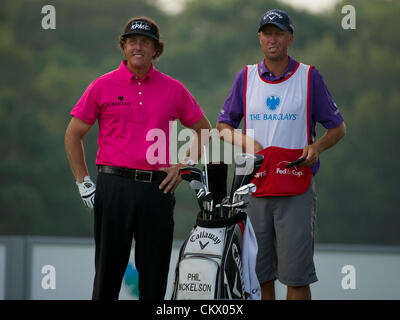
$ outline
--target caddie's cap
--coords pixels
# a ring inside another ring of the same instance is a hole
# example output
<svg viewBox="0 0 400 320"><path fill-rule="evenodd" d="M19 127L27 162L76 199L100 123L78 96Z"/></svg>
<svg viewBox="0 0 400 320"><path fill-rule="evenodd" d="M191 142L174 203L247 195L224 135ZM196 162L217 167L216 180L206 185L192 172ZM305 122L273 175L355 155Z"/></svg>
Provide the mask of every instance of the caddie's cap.
<svg viewBox="0 0 400 320"><path fill-rule="evenodd" d="M258 32L262 30L264 26L268 24L272 24L276 26L280 29L284 31L290 30L293 34L294 30L294 27L287 13L279 9L272 9L263 14L263 15L260 21Z"/></svg>
<svg viewBox="0 0 400 320"><path fill-rule="evenodd" d="M154 24L148 21L141 19L137 19L139 20L134 20L125 27L124 33L120 36L124 37L135 34L144 35L152 38L158 41L159 41L159 37L160 37L158 29Z"/></svg>

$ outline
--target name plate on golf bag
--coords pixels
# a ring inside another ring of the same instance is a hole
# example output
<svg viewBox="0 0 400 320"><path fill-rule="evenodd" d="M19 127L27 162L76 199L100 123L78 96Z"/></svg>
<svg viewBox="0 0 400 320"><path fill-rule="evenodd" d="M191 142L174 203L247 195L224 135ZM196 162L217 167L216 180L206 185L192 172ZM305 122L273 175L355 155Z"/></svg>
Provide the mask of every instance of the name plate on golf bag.
<svg viewBox="0 0 400 320"><path fill-rule="evenodd" d="M176 299L180 300L197 299L214 299L217 286L217 282L219 271L219 266L217 261L201 256L191 256L183 259L179 264L179 274L178 285L176 295Z"/></svg>
<svg viewBox="0 0 400 320"><path fill-rule="evenodd" d="M197 226L195 226L181 248L175 272L175 278L174 289L172 295L172 299L182 300L191 299L201 300L206 299L244 299L244 291L241 258L242 230L238 223L244 221L239 217L219 221L219 226L211 221L197 221ZM220 225L225 223L225 227Z"/></svg>

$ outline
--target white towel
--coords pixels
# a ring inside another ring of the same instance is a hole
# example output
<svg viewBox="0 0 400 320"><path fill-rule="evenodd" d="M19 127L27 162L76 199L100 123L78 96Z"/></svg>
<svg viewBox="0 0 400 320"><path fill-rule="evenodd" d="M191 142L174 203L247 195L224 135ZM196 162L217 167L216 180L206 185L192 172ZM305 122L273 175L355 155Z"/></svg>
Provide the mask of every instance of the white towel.
<svg viewBox="0 0 400 320"><path fill-rule="evenodd" d="M251 222L249 217L247 217L245 225L243 238L242 249L242 262L243 270L242 268L244 284L244 289L248 296L247 299L250 300L261 300L261 290L259 282L256 273L256 260L258 249L257 241L255 235Z"/></svg>

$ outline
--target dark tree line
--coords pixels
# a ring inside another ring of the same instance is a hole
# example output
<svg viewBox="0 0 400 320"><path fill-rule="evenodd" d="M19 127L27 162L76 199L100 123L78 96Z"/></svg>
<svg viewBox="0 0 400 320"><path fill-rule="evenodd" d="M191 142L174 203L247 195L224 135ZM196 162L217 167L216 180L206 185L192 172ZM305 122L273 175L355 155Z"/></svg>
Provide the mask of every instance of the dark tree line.
<svg viewBox="0 0 400 320"><path fill-rule="evenodd" d="M235 75L244 65L256 63L263 58L256 35L259 18L267 9L279 7L287 10L295 23L295 40L289 53L304 63L315 65L322 74L347 124L347 136L339 145L321 155L322 167L316 178L319 202L317 220L317 242L400 244L397 227L400 223L400 198L397 186L399 178L397 166L400 153L398 126L400 98L398 87L400 38L396 34L400 4L394 1L349 1L356 9L357 24L355 30L344 30L341 26L343 4L338 4L333 12L322 15L313 15L286 7L273 1L257 0L190 0L181 14L169 16L151 3L137 0L95 1L51 1L56 9L56 30L43 30L40 23L42 18L41 9L47 1L3 0L0 6L0 146L0 234L74 236L87 236L92 234L92 214L83 208L64 150L63 139L70 111L90 82L100 75L118 67L122 56L117 47L118 36L124 23L132 16L147 15L158 21L166 43L166 50L155 67L183 82L196 98L213 124L228 93ZM186 184L182 183L177 192L177 203L175 216L176 238L184 238L195 220L197 208L194 196ZM84 142L90 171L95 178L96 130L95 125Z"/></svg>

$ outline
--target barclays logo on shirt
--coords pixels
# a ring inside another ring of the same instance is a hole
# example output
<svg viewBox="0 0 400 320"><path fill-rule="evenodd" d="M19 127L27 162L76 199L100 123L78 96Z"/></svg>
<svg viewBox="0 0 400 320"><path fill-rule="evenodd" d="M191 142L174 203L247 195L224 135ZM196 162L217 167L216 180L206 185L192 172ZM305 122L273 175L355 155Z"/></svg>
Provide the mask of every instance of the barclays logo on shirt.
<svg viewBox="0 0 400 320"><path fill-rule="evenodd" d="M298 119L298 115L295 113L282 112L287 108L282 108L282 101L281 97L275 94L273 94L268 96L265 100L265 106L267 107L267 111L271 111L264 113L250 113L248 116L250 121L294 121Z"/></svg>
<svg viewBox="0 0 400 320"><path fill-rule="evenodd" d="M266 105L269 110L274 111L277 109L280 103L281 99L279 96L275 95L270 95L272 96L267 97L266 101Z"/></svg>
<svg viewBox="0 0 400 320"><path fill-rule="evenodd" d="M297 116L297 114L291 113L275 113L274 111L278 110L278 108L281 104L282 100L278 95L274 94L268 96L265 101L266 106L269 110L273 112L274 113L266 113L262 115L262 117L258 116L258 117L251 118L251 120L296 120Z"/></svg>

